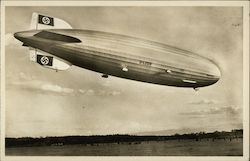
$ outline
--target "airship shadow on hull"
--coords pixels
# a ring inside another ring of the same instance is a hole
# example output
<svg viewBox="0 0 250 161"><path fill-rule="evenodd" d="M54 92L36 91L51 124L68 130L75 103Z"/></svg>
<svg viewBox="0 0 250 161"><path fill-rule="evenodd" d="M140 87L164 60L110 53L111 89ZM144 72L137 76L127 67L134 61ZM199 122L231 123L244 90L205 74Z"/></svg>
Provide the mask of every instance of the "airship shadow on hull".
<svg viewBox="0 0 250 161"><path fill-rule="evenodd" d="M14 33L14 37L23 42L25 47L26 46L30 48L30 60L35 62L47 68L58 70L66 70L72 65L74 65L97 72L103 73L103 77L106 78L110 75L127 79L156 84L180 87L187 87L196 88L211 85L217 82L220 78L220 71L216 65L210 60L185 50L180 49L160 43L133 37L97 31L87 30L72 29L70 25L66 22L57 18L42 15L34 12L32 16L31 26L32 30Z"/></svg>

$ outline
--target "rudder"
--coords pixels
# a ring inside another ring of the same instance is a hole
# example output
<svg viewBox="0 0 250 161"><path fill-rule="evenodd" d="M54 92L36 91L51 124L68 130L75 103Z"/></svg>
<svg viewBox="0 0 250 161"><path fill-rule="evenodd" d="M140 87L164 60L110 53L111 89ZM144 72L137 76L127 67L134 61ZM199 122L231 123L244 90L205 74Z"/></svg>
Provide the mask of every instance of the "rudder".
<svg viewBox="0 0 250 161"><path fill-rule="evenodd" d="M61 19L54 17L49 16L42 14L34 12L32 15L30 27L31 30L49 29L72 29L71 25L69 24L65 21Z"/></svg>
<svg viewBox="0 0 250 161"><path fill-rule="evenodd" d="M56 71L61 70L65 70L69 68L72 64L69 62L59 58L55 56L50 55L50 54L31 47L29 47L30 61L35 62L43 66L44 67L56 70ZM31 30L35 30L52 29L72 29L72 27L66 22L65 21L58 18L34 12L32 15L30 27ZM46 32L47 31L42 31L37 34L41 37L51 36L55 39L59 39L66 38L59 35L54 35L51 32L49 36ZM78 40L70 37L66 37L68 41L77 41Z"/></svg>

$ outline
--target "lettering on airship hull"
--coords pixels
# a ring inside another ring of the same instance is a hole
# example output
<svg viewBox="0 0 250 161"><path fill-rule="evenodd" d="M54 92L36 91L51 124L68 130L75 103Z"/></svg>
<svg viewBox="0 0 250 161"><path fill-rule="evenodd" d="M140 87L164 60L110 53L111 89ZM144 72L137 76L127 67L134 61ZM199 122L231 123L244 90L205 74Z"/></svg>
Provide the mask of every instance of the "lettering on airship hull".
<svg viewBox="0 0 250 161"><path fill-rule="evenodd" d="M153 65L152 64L151 62L141 61L139 61L139 64L149 66Z"/></svg>

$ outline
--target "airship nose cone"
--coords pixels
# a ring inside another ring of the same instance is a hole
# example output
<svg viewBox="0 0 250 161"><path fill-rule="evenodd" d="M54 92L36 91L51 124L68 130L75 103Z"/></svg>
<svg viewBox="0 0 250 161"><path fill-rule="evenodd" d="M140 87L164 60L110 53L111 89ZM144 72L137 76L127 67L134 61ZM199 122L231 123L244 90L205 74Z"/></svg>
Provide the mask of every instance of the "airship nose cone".
<svg viewBox="0 0 250 161"><path fill-rule="evenodd" d="M202 59L204 60L199 62L201 62L201 65L199 67L200 73L204 73L205 74L203 78L204 84L200 85L202 86L206 86L214 84L220 80L221 76L221 72L219 66L213 61L209 59Z"/></svg>
<svg viewBox="0 0 250 161"><path fill-rule="evenodd" d="M209 72L210 77L209 75L210 84L214 84L214 83L218 82L221 77L221 72L218 66L212 62L210 65Z"/></svg>
<svg viewBox="0 0 250 161"><path fill-rule="evenodd" d="M213 70L211 72L213 76L219 80L221 76L221 72L218 66L214 64Z"/></svg>

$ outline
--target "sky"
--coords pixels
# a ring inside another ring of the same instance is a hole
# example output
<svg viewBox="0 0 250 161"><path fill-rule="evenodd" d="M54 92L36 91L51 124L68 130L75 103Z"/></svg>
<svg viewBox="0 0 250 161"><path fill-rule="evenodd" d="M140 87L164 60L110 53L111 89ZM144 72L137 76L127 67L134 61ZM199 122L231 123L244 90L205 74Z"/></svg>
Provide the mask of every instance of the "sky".
<svg viewBox="0 0 250 161"><path fill-rule="evenodd" d="M238 128L243 128L242 117L242 84L243 72L242 57L243 53L242 44L242 8L238 7L6 7L5 39L6 101L6 137L22 137L29 136L33 137L48 136L81 135L130 134L144 132L167 130L173 130L177 132L186 129L196 132L201 131L228 131ZM103 31L133 36L167 44L191 51L212 60L218 64L222 74L221 79L215 84L195 91L189 88L181 88L158 85L128 80L111 76L107 79L102 78L101 74L74 66L65 71L56 72L29 61L29 50L13 37L13 33L29 29L32 12L37 12L56 17L67 21L73 28Z"/></svg>

